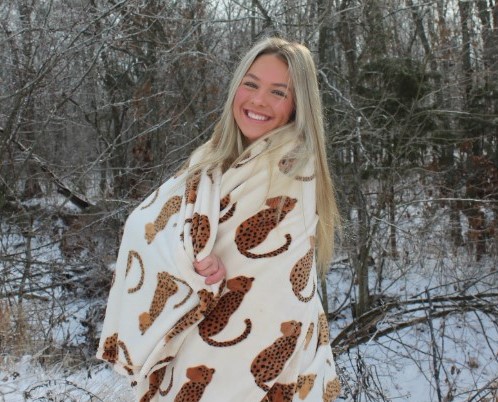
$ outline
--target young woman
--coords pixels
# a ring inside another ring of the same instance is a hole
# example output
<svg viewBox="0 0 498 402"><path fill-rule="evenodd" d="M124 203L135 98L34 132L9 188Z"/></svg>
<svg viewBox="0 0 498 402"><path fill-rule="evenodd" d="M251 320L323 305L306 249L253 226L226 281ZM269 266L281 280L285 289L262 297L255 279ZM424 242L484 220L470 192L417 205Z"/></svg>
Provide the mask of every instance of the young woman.
<svg viewBox="0 0 498 402"><path fill-rule="evenodd" d="M339 394L340 388L329 343L329 327L317 291L317 271L324 273L330 259L338 213L326 160L322 110L313 60L306 46L270 37L258 43L247 53L234 73L224 110L210 140L194 152L186 168L164 184L138 207L127 219L97 356L113 364L115 369L129 377L140 401L249 401L334 401Z"/></svg>

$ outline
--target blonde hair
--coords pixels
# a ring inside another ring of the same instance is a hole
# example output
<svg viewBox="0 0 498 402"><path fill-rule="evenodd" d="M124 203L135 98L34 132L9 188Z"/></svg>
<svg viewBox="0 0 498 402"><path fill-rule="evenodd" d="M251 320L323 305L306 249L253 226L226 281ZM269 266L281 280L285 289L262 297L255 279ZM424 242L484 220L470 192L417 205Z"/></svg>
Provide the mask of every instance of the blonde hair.
<svg viewBox="0 0 498 402"><path fill-rule="evenodd" d="M315 160L316 190L317 213L319 218L316 239L317 263L318 271L322 274L326 273L333 253L335 231L339 228L340 220L335 197L335 193L327 162L322 106L318 86L316 68L311 53L305 46L279 38L265 38L257 43L245 54L234 73L228 91L227 99L222 113L210 140L201 147L209 147L209 152L205 152L204 160L192 168L191 172L200 168L219 165L225 165L236 160L244 150L243 137L235 121L232 108L235 94L243 78L255 60L262 55L274 55L282 60L287 64L292 83L293 92L295 103L294 128L302 142L300 152L295 155L298 160L296 166L304 166L311 154ZM267 135L272 135L275 131Z"/></svg>

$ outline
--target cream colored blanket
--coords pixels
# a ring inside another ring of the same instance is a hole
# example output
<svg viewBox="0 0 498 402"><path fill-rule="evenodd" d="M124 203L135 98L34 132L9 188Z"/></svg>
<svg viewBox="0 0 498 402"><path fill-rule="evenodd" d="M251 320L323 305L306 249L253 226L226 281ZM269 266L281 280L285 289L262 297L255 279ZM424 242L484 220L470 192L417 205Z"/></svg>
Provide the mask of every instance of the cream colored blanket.
<svg viewBox="0 0 498 402"><path fill-rule="evenodd" d="M317 293L317 279L314 260L314 239L317 222L315 199L315 184L312 159L299 175L290 176L297 144L292 125L267 138L256 142L223 175L219 169L198 173L185 183L183 176L170 179L140 205L127 219L119 253L97 356L113 365L116 370L129 377L140 401L210 402L309 401L334 401L340 391L329 341L329 327ZM211 286L204 285L205 278L195 273L192 263L212 253L220 257L227 268L227 280ZM197 152L190 163L195 163L203 156Z"/></svg>

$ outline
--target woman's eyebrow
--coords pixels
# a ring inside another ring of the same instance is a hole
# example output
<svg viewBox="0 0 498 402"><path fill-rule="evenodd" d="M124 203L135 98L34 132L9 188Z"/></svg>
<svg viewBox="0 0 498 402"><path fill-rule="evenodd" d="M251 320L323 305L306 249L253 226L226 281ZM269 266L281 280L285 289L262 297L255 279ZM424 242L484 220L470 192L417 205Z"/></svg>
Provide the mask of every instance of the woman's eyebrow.
<svg viewBox="0 0 498 402"><path fill-rule="evenodd" d="M288 88L288 85L284 83L272 83L271 85L275 86L280 87ZM247 73L245 74L246 78L248 76L258 81L260 81L260 79L255 75L251 73Z"/></svg>

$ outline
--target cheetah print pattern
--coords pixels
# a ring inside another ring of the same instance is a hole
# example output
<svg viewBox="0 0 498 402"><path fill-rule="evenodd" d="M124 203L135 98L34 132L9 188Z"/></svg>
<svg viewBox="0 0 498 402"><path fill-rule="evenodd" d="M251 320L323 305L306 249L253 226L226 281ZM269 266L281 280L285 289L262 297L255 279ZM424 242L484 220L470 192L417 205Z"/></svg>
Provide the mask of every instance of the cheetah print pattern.
<svg viewBox="0 0 498 402"><path fill-rule="evenodd" d="M149 375L149 388L145 394L141 397L140 402L150 402L155 395L159 392L161 396L166 396L170 391L172 387L173 383L173 376L174 370L172 369L170 381L168 387L163 390L159 388L164 379L167 367L165 366L155 371Z"/></svg>
<svg viewBox="0 0 498 402"><path fill-rule="evenodd" d="M329 327L327 317L325 313L323 313L319 315L318 329L318 346L327 345L329 345L330 341L329 336Z"/></svg>
<svg viewBox="0 0 498 402"><path fill-rule="evenodd" d="M215 372L215 368L209 368L203 365L187 368L186 376L190 381L183 384L179 392L175 397L174 402L199 402L206 388L210 383Z"/></svg>
<svg viewBox="0 0 498 402"><path fill-rule="evenodd" d="M281 160L280 160L278 165L279 169L282 173L287 175L292 170L295 165L296 161L297 160L289 155L284 156ZM315 178L315 174L314 174L310 176L295 176L294 179L300 181L307 182L311 181Z"/></svg>
<svg viewBox="0 0 498 402"><path fill-rule="evenodd" d="M165 342L169 341L203 318L210 305L213 301L213 293L203 289L202 289L197 292L200 300L199 304L190 310L184 315L180 319L168 333L165 338Z"/></svg>
<svg viewBox="0 0 498 402"><path fill-rule="evenodd" d="M185 195L186 204L195 204L197 198L197 194L199 183L200 183L201 173L200 171L195 171L192 175L186 182Z"/></svg>
<svg viewBox="0 0 498 402"><path fill-rule="evenodd" d="M160 190L158 188L154 193L152 199L145 205L141 207L141 210L143 210L149 207L154 204L154 203L157 199L159 195Z"/></svg>
<svg viewBox="0 0 498 402"><path fill-rule="evenodd" d="M230 200L231 200L230 194L225 195L220 201L220 212L224 210L230 204Z"/></svg>
<svg viewBox="0 0 498 402"><path fill-rule="evenodd" d="M133 375L134 374L132 368L129 366L133 366L133 363L128 349L126 345L123 341L119 340L118 341L118 347L122 350L125 357L126 363L127 361L128 366L124 366L124 367L127 371L129 375Z"/></svg>
<svg viewBox="0 0 498 402"><path fill-rule="evenodd" d="M210 292L204 289L199 290L197 293L200 301L197 306L196 306L183 315L168 333L165 337L165 341L166 343L208 315L214 308L220 297L220 295L225 286L225 282L222 282L219 289L218 295L214 296L213 292Z"/></svg>
<svg viewBox="0 0 498 402"><path fill-rule="evenodd" d="M233 216L236 210L236 207L237 203L234 203L231 207L224 215L219 218L219 222L220 224L227 221L229 219ZM227 208L230 203L230 194L229 194L222 198L222 199L220 203L220 212Z"/></svg>
<svg viewBox="0 0 498 402"><path fill-rule="evenodd" d="M169 298L177 293L179 288L176 282L184 284L188 289L188 293L183 300L172 307L177 308L185 303L191 295L193 291L189 284L185 281L172 275L167 272L159 272L157 275L157 287L156 287L149 311L142 313L139 317L139 327L142 334L151 326L164 309Z"/></svg>
<svg viewBox="0 0 498 402"><path fill-rule="evenodd" d="M234 203L228 211L221 217L220 216L219 222L220 224L225 222L233 216L236 210L237 204L238 203Z"/></svg>
<svg viewBox="0 0 498 402"><path fill-rule="evenodd" d="M134 258L135 259L137 260L140 267L140 278L136 286L128 289L128 293L134 293L138 291L142 288L144 282L145 274L145 270L144 266L143 261L139 253L133 250L130 250L128 254L127 262L127 266L125 274L125 277L127 277L132 266Z"/></svg>
<svg viewBox="0 0 498 402"><path fill-rule="evenodd" d="M242 276L238 276L227 281L227 288L231 291L224 294L219 300L215 307L211 312L199 325L199 334L203 340L211 346L220 347L232 346L247 338L251 331L252 325L250 318L245 320L246 327L243 333L236 338L229 341L222 342L211 339L211 337L216 335L226 327L230 318L237 310L242 302L245 295L251 288L254 278L250 278Z"/></svg>
<svg viewBox="0 0 498 402"><path fill-rule="evenodd" d="M313 264L314 248L314 239L312 236L311 241L311 247L309 251L296 263L292 269L290 276L290 280L294 294L301 302L309 302L314 296L316 289L316 285L313 281L313 288L310 295L307 297L302 296L300 292L304 290L307 285L308 284Z"/></svg>
<svg viewBox="0 0 498 402"><path fill-rule="evenodd" d="M180 196L173 196L165 203L159 214L153 223L147 223L145 226L145 238L148 244L152 243L156 236L160 231L164 230L169 220L172 216L180 211L182 199Z"/></svg>
<svg viewBox="0 0 498 402"><path fill-rule="evenodd" d="M253 361L251 365L251 372L257 385L267 393L271 387L264 383L275 379L281 373L287 360L291 357L295 349L301 330L302 323L295 321L289 321L281 323L281 331L283 336L274 341L274 343L259 353Z"/></svg>
<svg viewBox="0 0 498 402"><path fill-rule="evenodd" d="M315 323L311 322L308 328L308 330L305 337L304 350L307 350L308 347L313 335L314 328L314 324Z"/></svg>
<svg viewBox="0 0 498 402"><path fill-rule="evenodd" d="M194 213L191 224L190 233L192 241L194 252L195 257L204 249L210 237L210 225L209 218L205 215L199 215L198 213Z"/></svg>
<svg viewBox="0 0 498 402"><path fill-rule="evenodd" d="M338 378L333 379L335 380L329 381L327 382L323 396L323 402L331 402L335 401L340 394L341 392L341 386L340 382Z"/></svg>
<svg viewBox="0 0 498 402"><path fill-rule="evenodd" d="M307 375L300 375L299 374L296 388L296 392L301 400L304 400L312 389L314 385L315 380L317 376L316 374L309 374Z"/></svg>
<svg viewBox="0 0 498 402"><path fill-rule="evenodd" d="M104 342L103 348L104 350L103 355L103 359L113 364L117 361L118 353L118 335L119 334L115 333L114 334L106 338Z"/></svg>
<svg viewBox="0 0 498 402"><path fill-rule="evenodd" d="M129 366L133 366L130 354L124 342L120 341L118 338L118 333L113 334L105 339L103 347L104 351L102 357L105 360L112 364L116 363L118 359L119 349L123 351L124 356L128 366L124 366L130 376L134 374L132 370Z"/></svg>
<svg viewBox="0 0 498 402"><path fill-rule="evenodd" d="M271 388L267 395L263 398L261 402L292 402L295 393L296 385L295 383L283 384L276 382Z"/></svg>
<svg viewBox="0 0 498 402"><path fill-rule="evenodd" d="M272 257L276 256L286 251L290 246L292 239L290 234L285 234L286 243L279 248L270 252L261 254L255 254L248 251L263 243L271 231L276 228L281 221L285 218L288 213L292 211L297 201L295 198L280 196L266 200L266 204L269 208L260 211L245 221L237 227L236 233L235 242L240 253L246 257L254 259Z"/></svg>
<svg viewBox="0 0 498 402"><path fill-rule="evenodd" d="M267 402L315 402L335 397L331 381L337 377L329 341L327 317L321 317L318 280L315 270L316 203L314 197L315 181L311 156L302 170L299 152L292 153L297 136L288 139L272 136L270 153L263 140L253 144L238 158L233 157L222 166L196 171L209 149L208 143L193 154L188 166L178 177L163 184L135 209L125 225L115 271L115 280L110 296L97 356L111 364L130 381L138 401L253 400ZM210 286L196 272L192 262L210 254L219 255L226 267L228 280Z"/></svg>
<svg viewBox="0 0 498 402"><path fill-rule="evenodd" d="M155 363L149 371L149 373L155 371L159 369L154 370L156 367L162 365L162 366L166 363L168 363L174 360L174 356L167 356L166 358L162 359Z"/></svg>

